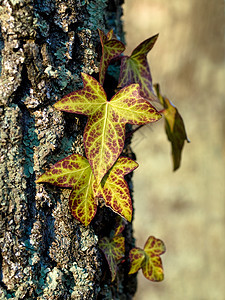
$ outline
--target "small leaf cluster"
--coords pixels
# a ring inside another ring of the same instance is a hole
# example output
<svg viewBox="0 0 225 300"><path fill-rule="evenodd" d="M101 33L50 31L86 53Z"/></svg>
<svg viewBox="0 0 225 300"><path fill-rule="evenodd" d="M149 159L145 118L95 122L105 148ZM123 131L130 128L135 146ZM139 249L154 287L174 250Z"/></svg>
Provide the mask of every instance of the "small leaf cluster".
<svg viewBox="0 0 225 300"><path fill-rule="evenodd" d="M130 158L120 156L125 144L126 124L142 126L146 124L160 120L163 114L165 118L166 133L172 144L172 152L174 164L174 170L178 168L180 164L182 150L184 142L187 137L182 119L177 110L168 99L161 96L158 85L153 86L150 70L147 60L147 55L156 42L158 35L153 36L143 42L133 50L131 56L121 56L125 48L124 44L116 38L112 29L105 35L100 29L99 32L102 52L99 70L99 81L87 74L81 73L84 88L70 93L54 104L55 109L69 113L84 115L88 117L83 136L85 151L85 157L78 154L73 154L59 161L35 181L39 183L46 182L59 187L71 189L69 200L69 206L74 217L87 227L96 215L99 198L103 199L106 206L110 207L113 211L128 221L132 221L132 204L127 184L124 176L136 169L139 165ZM159 256L165 252L165 247L162 241L150 236L143 249L133 248L129 255L131 264L130 275L142 268L145 277L154 281L159 281L163 279L162 263ZM110 238L104 237L99 243L100 247L104 253L109 265L113 281L116 276L117 265L125 254L125 242L122 233L124 226L120 224ZM106 92L103 87L108 66L115 58L121 61L120 73L117 90L109 101ZM154 102L163 105L161 113L153 106Z"/></svg>
<svg viewBox="0 0 225 300"><path fill-rule="evenodd" d="M164 243L159 239L155 238L154 236L150 236L147 240L145 244L144 249L136 248L138 247L133 248L129 251L130 269L128 274L132 274L136 273L140 269L142 269L143 274L148 280L153 281L162 281L164 277L162 262L160 257L166 250ZM99 242L99 247L103 252L108 263L111 274L112 281L115 280L118 267L119 264L122 263L125 256L125 240L122 234L125 227L125 222L119 215L116 221L115 229L111 231L110 237L103 237Z"/></svg>

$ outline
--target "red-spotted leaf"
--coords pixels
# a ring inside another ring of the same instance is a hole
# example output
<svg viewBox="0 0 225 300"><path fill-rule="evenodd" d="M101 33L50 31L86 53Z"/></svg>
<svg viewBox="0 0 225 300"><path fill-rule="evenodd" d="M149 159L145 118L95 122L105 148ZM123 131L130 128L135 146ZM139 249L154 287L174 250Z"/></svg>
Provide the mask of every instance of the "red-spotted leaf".
<svg viewBox="0 0 225 300"><path fill-rule="evenodd" d="M107 206L108 206L114 211L126 219L130 222L132 218L132 204L130 196L129 189L125 180L124 176L132 171L138 167L137 163L131 159L126 157L120 157L109 171L104 177L101 182L98 192L97 197L103 197Z"/></svg>
<svg viewBox="0 0 225 300"><path fill-rule="evenodd" d="M144 41L138 46L132 52L131 56L124 56L121 61L121 67L118 87L121 88L130 84L134 83L138 83L140 86L140 95L145 98L156 101L157 99L154 93L151 74L149 66L147 59L147 55L154 45L158 37L158 34Z"/></svg>
<svg viewBox="0 0 225 300"><path fill-rule="evenodd" d="M100 248L103 252L105 256L108 263L109 267L111 273L112 281L114 281L116 276L117 270L117 266L121 259L122 258L124 257L125 253L125 242L124 237L120 236L115 236L111 239L110 239L106 237L102 238L99 242L99 246Z"/></svg>
<svg viewBox="0 0 225 300"><path fill-rule="evenodd" d="M118 40L114 37L113 30L111 30L105 35L99 28L99 34L102 47L102 54L100 63L99 74L99 81L102 86L105 78L105 74L110 61L114 58L121 54L125 49L125 47L123 43Z"/></svg>
<svg viewBox="0 0 225 300"><path fill-rule="evenodd" d="M97 206L97 198L102 197L107 205L119 214L131 222L132 214L132 205L128 187L126 181L124 180L124 176L137 168L138 164L129 158L121 157L104 177L100 186L97 185L92 172L91 167L87 159L78 154L74 154L65 158L58 162L36 180L37 183L46 182L64 188L71 188L72 190L69 197L69 206L74 217L86 226L89 224L96 214ZM121 233L124 225L122 224L117 224L116 230L116 234Z"/></svg>
<svg viewBox="0 0 225 300"><path fill-rule="evenodd" d="M129 256L131 265L130 268L129 274L131 274L136 273L141 267L143 273L146 278L152 281L162 281L164 277L162 262L160 257L166 250L164 243L159 239L154 238L156 237L150 236L147 241L145 245L143 250L138 248L134 248L130 250Z"/></svg>
<svg viewBox="0 0 225 300"><path fill-rule="evenodd" d="M130 263L131 263L130 268L129 274L133 274L137 272L141 268L143 263L145 260L145 253L142 249L136 248L132 248L129 253Z"/></svg>
<svg viewBox="0 0 225 300"><path fill-rule="evenodd" d="M161 115L156 110L149 102L141 97L139 93L139 84L133 84L124 88L114 95L110 101L107 101L107 97L103 88L99 83L99 82L89 75L82 73L84 88L80 90L71 93L65 96L54 105L54 107L62 111L80 114L88 115L88 121L84 133L84 143L86 155L90 164L98 185L103 177L116 161L122 151L124 146L125 130L125 124L128 123L138 125L154 122L160 119Z"/></svg>
<svg viewBox="0 0 225 300"><path fill-rule="evenodd" d="M72 213L74 217L86 226L89 224L96 214L97 206L96 200L95 200L92 186L94 181L94 177L89 163L87 159L82 156L78 154L72 154L58 162L36 180L36 183L40 183L45 182L61 187L66 188L71 188L72 190L69 197L69 205Z"/></svg>
<svg viewBox="0 0 225 300"><path fill-rule="evenodd" d="M125 227L126 221L121 216L117 216L116 221L115 228L116 229L111 232L113 232L113 236L115 236L121 234Z"/></svg>
<svg viewBox="0 0 225 300"><path fill-rule="evenodd" d="M113 29L112 29L106 34L107 40L110 40L114 38L115 40L116 38L116 37L113 31Z"/></svg>
<svg viewBox="0 0 225 300"><path fill-rule="evenodd" d="M156 92L161 103L165 109L163 112L165 119L165 129L168 139L171 143L172 148L173 168L174 171L178 169L180 167L182 150L184 145L184 143L185 139L188 143L189 141L186 132L183 120L177 109L169 99L161 95L160 90L159 84L155 85Z"/></svg>

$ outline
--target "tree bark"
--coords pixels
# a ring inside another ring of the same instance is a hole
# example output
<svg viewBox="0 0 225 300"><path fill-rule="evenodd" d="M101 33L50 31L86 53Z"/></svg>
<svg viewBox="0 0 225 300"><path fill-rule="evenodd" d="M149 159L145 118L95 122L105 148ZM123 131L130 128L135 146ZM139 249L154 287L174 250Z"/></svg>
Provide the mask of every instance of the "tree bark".
<svg viewBox="0 0 225 300"><path fill-rule="evenodd" d="M0 8L1 30L0 38L1 62L0 93L0 127L1 133L0 160L0 202L0 297L4 299L131 299L136 290L136 276L128 276L128 261L120 265L117 279L112 283L107 264L98 246L98 239L108 235L114 224L115 215L111 210L103 206L98 211L90 226L85 227L71 216L68 206L68 191L45 185L35 184L35 179L54 163L73 153L84 154L82 136L86 118L63 113L55 110L52 105L63 96L74 90L82 88L80 71L90 74L98 72L98 56L99 40L97 27L106 32L112 28L123 40L123 32L120 18L122 13L121 5L123 1L89 0L2 0ZM127 224L124 233L126 241L126 255L133 246L132 224ZM128 146L124 151L128 156L133 156ZM128 179L130 185L131 175Z"/></svg>

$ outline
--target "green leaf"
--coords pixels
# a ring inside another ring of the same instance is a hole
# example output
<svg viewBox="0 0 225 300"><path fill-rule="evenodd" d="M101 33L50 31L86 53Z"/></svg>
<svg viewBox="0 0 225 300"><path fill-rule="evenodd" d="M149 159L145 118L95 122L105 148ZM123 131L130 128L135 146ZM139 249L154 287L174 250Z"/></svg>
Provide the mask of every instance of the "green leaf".
<svg viewBox="0 0 225 300"><path fill-rule="evenodd" d="M151 73L147 59L147 54L153 47L158 37L158 34L144 41L138 46L134 49L130 57L128 56L124 56L121 61L121 67L119 81L118 88L122 88L130 84L134 83L138 83L140 86L140 94L141 96L150 100L157 101L156 97L153 90Z"/></svg>
<svg viewBox="0 0 225 300"><path fill-rule="evenodd" d="M173 168L174 171L178 169L180 167L182 150L184 145L184 141L190 142L187 136L183 120L177 109L171 101L167 98L162 96L160 92L160 88L159 84L156 84L155 87L156 92L161 103L165 109L163 112L165 119L165 129L168 139L171 143L172 148Z"/></svg>
<svg viewBox="0 0 225 300"><path fill-rule="evenodd" d="M154 238L156 237L150 236L147 241L145 245L143 250L139 248L134 248L130 250L129 255L131 265L130 268L129 274L131 274L136 273L141 267L142 269L143 275L148 279L152 281L161 281L164 279L164 275L163 271L162 262L160 257L166 250L164 243L159 239Z"/></svg>
<svg viewBox="0 0 225 300"><path fill-rule="evenodd" d="M87 159L82 156L78 154L72 154L58 162L36 180L36 183L40 183L45 182L61 187L66 188L71 188L72 190L69 197L69 205L73 216L82 223L86 226L91 222L95 215L97 210L97 203L95 199L92 186L93 186L94 178L90 165Z"/></svg>
<svg viewBox="0 0 225 300"><path fill-rule="evenodd" d="M113 30L110 30L106 35L99 29L98 28L101 43L102 47L102 54L100 63L99 74L99 81L102 86L105 78L105 74L110 61L114 58L121 54L125 49L125 47L123 43L118 40L114 37Z"/></svg>
<svg viewBox="0 0 225 300"><path fill-rule="evenodd" d="M126 219L130 222L132 219L132 204L131 200L128 186L125 180L124 181L124 176L132 171L138 167L137 163L131 159L126 157L120 157L114 165L104 177L102 181L97 194L98 197L103 197L107 206L108 206L114 211Z"/></svg>
<svg viewBox="0 0 225 300"><path fill-rule="evenodd" d="M117 266L120 261L120 259L124 257L125 253L125 241L124 237L119 235L120 236L115 236L111 239L110 239L106 237L102 238L99 242L99 246L100 248L103 252L105 256L108 263L109 267L111 273L112 281L114 281L116 276L117 270Z"/></svg>
<svg viewBox="0 0 225 300"><path fill-rule="evenodd" d="M110 101L107 101L107 97L103 88L99 83L99 82L89 75L82 73L84 88L80 90L71 93L65 96L54 105L54 107L62 111L80 114L88 115L88 121L84 133L84 143L86 155L98 184L100 183L103 177L116 161L123 149L125 136L125 124L128 123L138 125L154 122L160 119L161 115L156 110L150 103L139 95L139 88L138 84L133 84L124 88L114 95Z"/></svg>

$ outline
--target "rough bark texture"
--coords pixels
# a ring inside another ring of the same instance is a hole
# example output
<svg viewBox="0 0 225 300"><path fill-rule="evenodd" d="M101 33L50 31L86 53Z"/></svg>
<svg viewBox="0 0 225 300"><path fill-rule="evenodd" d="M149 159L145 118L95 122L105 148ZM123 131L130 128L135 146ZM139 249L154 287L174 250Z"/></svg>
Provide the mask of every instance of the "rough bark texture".
<svg viewBox="0 0 225 300"><path fill-rule="evenodd" d="M128 266L126 262L120 266L118 279L112 284L107 265L97 243L99 238L108 235L114 223L115 214L105 207L99 208L96 216L90 226L84 227L72 217L68 208L68 191L44 185L35 185L35 179L54 163L73 152L84 154L82 135L86 120L84 117L76 117L54 110L52 105L65 94L82 87L80 76L81 71L91 74L98 71L98 53L99 41L97 27L105 31L111 28L122 38L121 13L121 1L92 0L2 0L0 8L1 30L0 36L1 64L0 91L0 126L1 134L0 157L1 161L0 170L0 248L0 299L131 299L136 289L136 276L127 276ZM133 245L132 227L129 223L124 231L127 253ZM132 155L128 149L126 153Z"/></svg>

